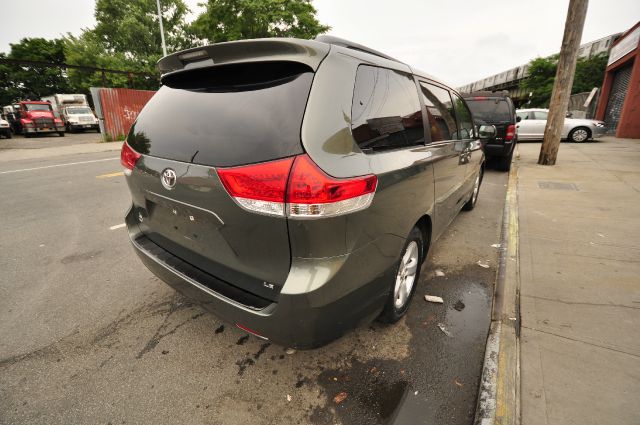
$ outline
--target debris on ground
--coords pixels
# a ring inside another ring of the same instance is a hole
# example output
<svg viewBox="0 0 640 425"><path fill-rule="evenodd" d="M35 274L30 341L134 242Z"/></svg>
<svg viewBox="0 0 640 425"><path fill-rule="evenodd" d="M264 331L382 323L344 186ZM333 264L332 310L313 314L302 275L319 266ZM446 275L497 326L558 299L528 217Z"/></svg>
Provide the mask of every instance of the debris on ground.
<svg viewBox="0 0 640 425"><path fill-rule="evenodd" d="M444 277L445 275L445 274L442 270L438 269L436 269L435 272L435 276L440 277Z"/></svg>
<svg viewBox="0 0 640 425"><path fill-rule="evenodd" d="M423 325L427 325L436 321L437 320L437 316L433 313L429 313L426 318L426 320L422 322Z"/></svg>
<svg viewBox="0 0 640 425"><path fill-rule="evenodd" d="M501 246L501 244L499 243L495 244L492 244L491 247L496 248L500 248Z"/></svg>
<svg viewBox="0 0 640 425"><path fill-rule="evenodd" d="M460 300L459 300L453 305L454 309L458 311L462 311L465 307L465 304Z"/></svg>
<svg viewBox="0 0 640 425"><path fill-rule="evenodd" d="M415 391L414 394L415 395L417 396L418 395L418 391Z"/></svg>
<svg viewBox="0 0 640 425"><path fill-rule="evenodd" d="M446 335L450 337L451 335L451 334L446 328L444 324L440 323L437 324L437 325L440 330Z"/></svg>
<svg viewBox="0 0 640 425"><path fill-rule="evenodd" d="M286 354L291 355L295 354L296 352L296 350L292 348L287 348L285 351Z"/></svg>
<svg viewBox="0 0 640 425"><path fill-rule="evenodd" d="M484 263L480 260L477 263L480 267L485 268L489 268L490 266L488 264Z"/></svg>
<svg viewBox="0 0 640 425"><path fill-rule="evenodd" d="M289 403L292 399L292 396L289 394L288 395L287 393L286 398Z"/></svg>
<svg viewBox="0 0 640 425"><path fill-rule="evenodd" d="M443 300L441 297L429 295L425 295L424 297L426 301L433 303L436 303L443 304Z"/></svg>
<svg viewBox="0 0 640 425"><path fill-rule="evenodd" d="M342 391L343 392L339 392L336 396L334 396L333 400L335 404L339 404L343 402L347 397L348 396L346 392Z"/></svg>
<svg viewBox="0 0 640 425"><path fill-rule="evenodd" d="M464 384L463 383L459 382L457 378L454 379L454 384L460 388L464 387Z"/></svg>

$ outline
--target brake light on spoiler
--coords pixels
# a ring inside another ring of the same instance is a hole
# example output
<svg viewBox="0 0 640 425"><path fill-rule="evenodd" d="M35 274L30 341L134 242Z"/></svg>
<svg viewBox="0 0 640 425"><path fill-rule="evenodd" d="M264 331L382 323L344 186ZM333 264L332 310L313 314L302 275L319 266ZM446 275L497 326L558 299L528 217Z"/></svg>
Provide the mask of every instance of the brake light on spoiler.
<svg viewBox="0 0 640 425"><path fill-rule="evenodd" d="M218 176L228 192L240 206L247 210L270 215L303 218L329 217L350 213L367 208L371 204L377 185L377 176L371 175L342 179L334 178L323 172L305 153L294 157L252 165L217 169Z"/></svg>

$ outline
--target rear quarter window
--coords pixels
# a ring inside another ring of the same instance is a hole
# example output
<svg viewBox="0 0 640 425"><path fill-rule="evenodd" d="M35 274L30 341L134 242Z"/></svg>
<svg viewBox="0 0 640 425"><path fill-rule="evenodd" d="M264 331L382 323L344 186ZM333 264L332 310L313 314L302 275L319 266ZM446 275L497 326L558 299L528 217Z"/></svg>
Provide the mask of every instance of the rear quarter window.
<svg viewBox="0 0 640 425"><path fill-rule="evenodd" d="M362 65L357 69L351 115L352 119L352 132L354 139L360 148L366 153L407 147L424 144L424 132L421 108L415 83L412 76L388 69Z"/></svg>

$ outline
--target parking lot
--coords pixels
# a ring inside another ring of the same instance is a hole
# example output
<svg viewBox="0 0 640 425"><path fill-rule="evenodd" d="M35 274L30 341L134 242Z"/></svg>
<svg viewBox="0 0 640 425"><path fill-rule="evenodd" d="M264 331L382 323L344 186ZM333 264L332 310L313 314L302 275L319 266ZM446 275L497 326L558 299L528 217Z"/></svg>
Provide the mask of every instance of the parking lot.
<svg viewBox="0 0 640 425"><path fill-rule="evenodd" d="M432 248L408 316L394 326L374 324L353 331L332 344L316 350L292 352L249 335L221 321L173 291L145 269L134 253L121 223L130 202L117 151L55 155L54 149L50 158L4 160L0 150L0 180L3 184L2 229L0 236L0 342L0 422L15 424L109 424L146 423L269 424L273 423L350 424L472 424L489 320L499 250L490 245L499 243L507 174L487 170L476 210L461 214ZM94 133L0 141L0 149L37 148L96 142ZM442 296L444 305L425 302L424 294Z"/></svg>

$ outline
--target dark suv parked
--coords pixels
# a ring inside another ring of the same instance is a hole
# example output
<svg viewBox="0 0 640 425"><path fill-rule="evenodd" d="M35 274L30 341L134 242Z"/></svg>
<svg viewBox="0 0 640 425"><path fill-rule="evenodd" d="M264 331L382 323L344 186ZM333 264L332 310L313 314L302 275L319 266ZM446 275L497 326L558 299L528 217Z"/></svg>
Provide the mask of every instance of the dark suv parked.
<svg viewBox="0 0 640 425"><path fill-rule="evenodd" d="M223 43L176 53L159 60L163 86L144 108L132 128L120 154L133 202L125 219L135 251L152 272L223 319L254 335L288 346L307 348L325 344L354 326L377 317L393 323L405 314L417 284L422 263L431 245L462 208L473 209L482 179L484 156L466 104L458 93L431 77L375 51L339 39L326 37L317 40L267 39ZM489 127L480 129L490 137L496 129Z"/></svg>
<svg viewBox="0 0 640 425"><path fill-rule="evenodd" d="M503 171L509 171L510 169L514 150L517 143L517 137L516 124L517 120L515 108L512 101L507 92L488 92L484 91L463 95L473 115L474 121L477 125L495 125L497 132L496 136L483 143L485 155L494 162L497 169Z"/></svg>

